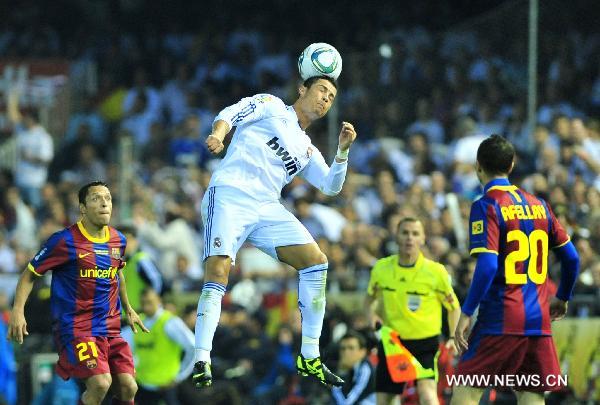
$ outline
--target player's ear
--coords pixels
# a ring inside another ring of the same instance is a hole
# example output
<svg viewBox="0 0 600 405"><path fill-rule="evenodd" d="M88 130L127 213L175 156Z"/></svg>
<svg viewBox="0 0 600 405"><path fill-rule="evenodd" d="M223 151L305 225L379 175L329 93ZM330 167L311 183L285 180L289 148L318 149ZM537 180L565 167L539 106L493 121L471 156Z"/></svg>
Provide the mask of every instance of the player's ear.
<svg viewBox="0 0 600 405"><path fill-rule="evenodd" d="M510 174L513 170L515 164L515 160L513 158L513 160L510 167L508 174Z"/></svg>
<svg viewBox="0 0 600 405"><path fill-rule="evenodd" d="M482 168L479 162L480 161L476 161L475 165L476 171L478 174L482 174L483 173Z"/></svg>
<svg viewBox="0 0 600 405"><path fill-rule="evenodd" d="M298 89L299 97L303 97L305 94L307 90L307 88L302 84L301 84Z"/></svg>
<svg viewBox="0 0 600 405"><path fill-rule="evenodd" d="M86 208L85 204L81 203L79 205L80 212L83 214L87 213L86 212Z"/></svg>

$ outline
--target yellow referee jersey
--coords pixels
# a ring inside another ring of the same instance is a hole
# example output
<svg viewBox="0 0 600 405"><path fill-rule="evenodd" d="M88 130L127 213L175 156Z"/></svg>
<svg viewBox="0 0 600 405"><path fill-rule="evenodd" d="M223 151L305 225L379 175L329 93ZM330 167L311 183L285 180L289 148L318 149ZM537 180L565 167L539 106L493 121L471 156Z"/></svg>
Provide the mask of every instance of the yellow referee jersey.
<svg viewBox="0 0 600 405"><path fill-rule="evenodd" d="M371 296L376 296L382 305L382 319L385 325L397 331L402 339L423 339L441 334L442 313L441 308L443 304L449 311L459 308L459 302L452 288L449 275L443 265L428 259L420 254L414 266L406 267L398 265L398 255L394 255L378 260L372 270L367 292Z"/></svg>

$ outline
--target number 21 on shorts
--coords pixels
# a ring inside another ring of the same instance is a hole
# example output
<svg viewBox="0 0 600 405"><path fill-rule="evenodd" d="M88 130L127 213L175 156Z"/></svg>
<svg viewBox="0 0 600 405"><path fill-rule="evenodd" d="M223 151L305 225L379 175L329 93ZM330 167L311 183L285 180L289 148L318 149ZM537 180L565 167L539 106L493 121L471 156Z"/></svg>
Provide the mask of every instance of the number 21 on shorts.
<svg viewBox="0 0 600 405"><path fill-rule="evenodd" d="M88 359L91 357L98 358L98 353L96 343L93 341L89 341L87 342L82 342L76 345L79 361L83 361Z"/></svg>
<svg viewBox="0 0 600 405"><path fill-rule="evenodd" d="M538 229L533 231L529 236L520 230L513 230L508 232L507 237L507 242L518 241L518 249L508 254L505 260L505 278L507 284L526 284L528 278L536 284L542 284L546 281L548 266L548 236L546 232ZM527 273L516 273L516 263L523 262L528 259ZM538 260L540 254L541 256L541 268L538 270Z"/></svg>

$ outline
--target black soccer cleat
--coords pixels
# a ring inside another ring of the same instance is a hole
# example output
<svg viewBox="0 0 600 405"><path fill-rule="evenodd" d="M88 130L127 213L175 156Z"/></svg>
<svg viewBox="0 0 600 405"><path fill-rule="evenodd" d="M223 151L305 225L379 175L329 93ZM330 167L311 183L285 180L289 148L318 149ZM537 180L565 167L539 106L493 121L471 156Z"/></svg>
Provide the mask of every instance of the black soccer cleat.
<svg viewBox="0 0 600 405"><path fill-rule="evenodd" d="M306 376L311 376L317 379L321 383L329 387L336 386L341 386L345 383L343 379L333 373L321 362L321 358L319 357L312 359L306 359L299 353L296 363L296 368L299 375Z"/></svg>
<svg viewBox="0 0 600 405"><path fill-rule="evenodd" d="M212 385L212 378L211 367L210 363L203 361L199 361L195 363L192 375L192 380L195 386L198 388L210 386Z"/></svg>

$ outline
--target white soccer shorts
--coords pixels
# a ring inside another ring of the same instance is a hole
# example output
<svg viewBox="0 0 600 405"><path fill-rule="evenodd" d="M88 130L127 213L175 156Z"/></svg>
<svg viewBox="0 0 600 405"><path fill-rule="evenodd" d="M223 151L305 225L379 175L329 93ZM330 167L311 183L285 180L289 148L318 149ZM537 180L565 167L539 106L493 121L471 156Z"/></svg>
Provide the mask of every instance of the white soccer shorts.
<svg viewBox="0 0 600 405"><path fill-rule="evenodd" d="M307 230L294 215L289 212L279 201L259 201L240 190L232 187L222 186L208 188L203 198L201 210L204 227L204 245L203 260L210 256L223 255L231 257L234 263L238 251L245 240L277 260L276 247L283 246L307 244L315 241Z"/></svg>

